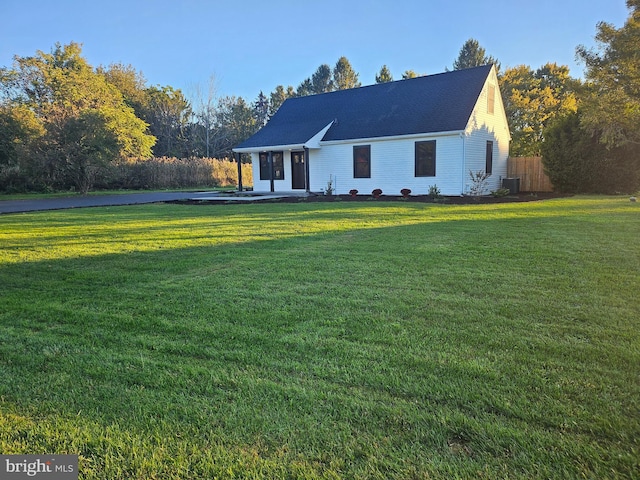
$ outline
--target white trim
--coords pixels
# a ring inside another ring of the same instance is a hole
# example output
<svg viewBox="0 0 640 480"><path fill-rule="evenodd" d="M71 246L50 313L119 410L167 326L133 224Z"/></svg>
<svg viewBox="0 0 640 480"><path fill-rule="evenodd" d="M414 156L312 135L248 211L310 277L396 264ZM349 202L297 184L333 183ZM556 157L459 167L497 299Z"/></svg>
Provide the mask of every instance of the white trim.
<svg viewBox="0 0 640 480"><path fill-rule="evenodd" d="M331 121L328 125L321 130L315 135L305 142L304 147L311 149L317 149L321 148L321 141L324 136L330 127L333 125L334 121Z"/></svg>
<svg viewBox="0 0 640 480"><path fill-rule="evenodd" d="M381 141L398 140L402 140L419 139L432 137L455 136L464 133L464 130L457 130L455 131L437 132L421 133L405 135L388 136L364 138L355 138L342 140L322 141L320 142L320 146L327 145L352 144L353 143L368 143Z"/></svg>
<svg viewBox="0 0 640 480"><path fill-rule="evenodd" d="M285 145L263 146L258 147L236 148L232 149L233 152L240 153L258 153L266 151L283 151L300 150L304 148L304 144L293 144L289 145Z"/></svg>
<svg viewBox="0 0 640 480"><path fill-rule="evenodd" d="M322 138L335 121L331 121L329 124L302 144L278 145L267 145L258 147L236 148L231 150L238 153L257 153L265 151L271 151L286 150L290 151L295 150L300 150L306 148L313 149L317 149L321 148L320 142Z"/></svg>

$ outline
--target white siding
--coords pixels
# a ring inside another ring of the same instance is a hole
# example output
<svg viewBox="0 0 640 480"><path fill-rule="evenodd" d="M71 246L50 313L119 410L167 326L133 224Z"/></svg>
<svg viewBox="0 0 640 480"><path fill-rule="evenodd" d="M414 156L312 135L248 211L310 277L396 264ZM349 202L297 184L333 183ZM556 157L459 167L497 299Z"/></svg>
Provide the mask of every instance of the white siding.
<svg viewBox="0 0 640 480"><path fill-rule="evenodd" d="M492 69L476 104L466 129L465 148L465 175L464 190L467 194L471 183L469 171L485 170L486 154L486 141L493 141L493 165L492 174L487 184L487 192L501 187L501 180L507 176L507 160L509 152L510 135L494 68ZM488 99L488 89L490 85L495 87L495 102L493 114L488 113L487 103Z"/></svg>
<svg viewBox="0 0 640 480"><path fill-rule="evenodd" d="M373 190L380 187L386 195L400 195L401 188L410 188L413 194L427 194L430 186L437 185L443 195L457 195L461 193L461 180L462 140L461 135L413 137L409 139L379 140L325 145L319 150L310 150L310 163L311 191L324 191L331 177L337 194L346 194L352 189L356 189L362 194L369 194ZM436 143L436 177L415 177L415 142L435 139ZM370 145L371 153L371 178L353 178L353 146Z"/></svg>

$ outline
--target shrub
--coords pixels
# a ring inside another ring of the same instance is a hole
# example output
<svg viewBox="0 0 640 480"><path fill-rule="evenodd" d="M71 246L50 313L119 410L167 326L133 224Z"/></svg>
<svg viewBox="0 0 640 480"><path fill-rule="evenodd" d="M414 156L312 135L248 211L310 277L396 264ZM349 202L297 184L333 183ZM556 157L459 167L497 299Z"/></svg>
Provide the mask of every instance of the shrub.
<svg viewBox="0 0 640 480"><path fill-rule="evenodd" d="M500 197L504 197L510 194L510 189L506 188L500 188L498 189L490 192L490 194L494 197L498 198Z"/></svg>
<svg viewBox="0 0 640 480"><path fill-rule="evenodd" d="M433 199L436 199L441 198L441 192L437 185L430 185L428 191L428 196Z"/></svg>
<svg viewBox="0 0 640 480"><path fill-rule="evenodd" d="M582 128L580 112L556 119L545 130L545 139L541 147L544 167L555 189L559 191L573 193L634 193L640 186L640 146L629 143L623 146L608 149L599 140L599 135L593 135Z"/></svg>
<svg viewBox="0 0 640 480"><path fill-rule="evenodd" d="M404 198L408 198L410 196L411 192L411 190L407 188L403 188L402 190L401 188L401 193Z"/></svg>
<svg viewBox="0 0 640 480"><path fill-rule="evenodd" d="M381 196L382 192L382 190L378 188L377 188L372 191L372 196L375 198L379 198Z"/></svg>
<svg viewBox="0 0 640 480"><path fill-rule="evenodd" d="M324 194L327 196L332 196L335 190L334 181L332 175L330 175L329 180L327 183L327 186L325 190L324 189Z"/></svg>
<svg viewBox="0 0 640 480"><path fill-rule="evenodd" d="M486 183L490 175L483 170L481 170L474 172L469 169L469 173L471 180L472 184L470 190L470 194L474 196L479 196L484 194Z"/></svg>
<svg viewBox="0 0 640 480"><path fill-rule="evenodd" d="M349 194L352 196L350 197L354 197L358 194L358 190L356 189L351 189L349 192Z"/></svg>

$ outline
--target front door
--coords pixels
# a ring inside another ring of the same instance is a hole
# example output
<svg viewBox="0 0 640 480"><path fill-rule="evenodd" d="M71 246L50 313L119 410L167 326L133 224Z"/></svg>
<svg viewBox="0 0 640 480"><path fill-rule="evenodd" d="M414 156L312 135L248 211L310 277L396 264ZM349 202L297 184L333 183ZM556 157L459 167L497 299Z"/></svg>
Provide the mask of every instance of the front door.
<svg viewBox="0 0 640 480"><path fill-rule="evenodd" d="M305 175L305 159L304 150L299 152L292 152L291 155L292 179L292 189L306 189Z"/></svg>

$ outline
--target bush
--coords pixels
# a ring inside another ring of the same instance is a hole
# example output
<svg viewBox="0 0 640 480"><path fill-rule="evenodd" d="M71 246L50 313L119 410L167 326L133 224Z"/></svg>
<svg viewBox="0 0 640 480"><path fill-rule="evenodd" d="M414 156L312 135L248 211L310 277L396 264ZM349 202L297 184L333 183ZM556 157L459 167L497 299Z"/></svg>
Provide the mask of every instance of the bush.
<svg viewBox="0 0 640 480"><path fill-rule="evenodd" d="M404 198L408 198L410 196L411 192L411 190L407 188L403 188L402 190L401 188L401 193Z"/></svg>
<svg viewBox="0 0 640 480"><path fill-rule="evenodd" d="M545 129L545 140L541 148L545 170L556 190L571 193L633 193L640 188L640 147L630 144L625 147L606 149L597 136L593 136L581 128L580 113L560 117Z"/></svg>
<svg viewBox="0 0 640 480"><path fill-rule="evenodd" d="M469 169L469 173L471 180L470 194L474 196L480 196L484 194L486 186L487 181L491 174L486 173L485 170L481 170L474 172Z"/></svg>
<svg viewBox="0 0 640 480"><path fill-rule="evenodd" d="M436 199L441 198L441 192L437 185L430 185L428 191L428 196L433 199Z"/></svg>
<svg viewBox="0 0 640 480"><path fill-rule="evenodd" d="M351 189L349 192L349 194L353 197L354 197L358 194L358 190L356 189Z"/></svg>
<svg viewBox="0 0 640 480"><path fill-rule="evenodd" d="M382 194L382 190L378 188L377 188L372 191L372 196L375 198L379 198Z"/></svg>
<svg viewBox="0 0 640 480"><path fill-rule="evenodd" d="M494 197L498 198L500 197L504 197L510 194L510 189L508 188L500 188L498 189L490 192L490 194Z"/></svg>

